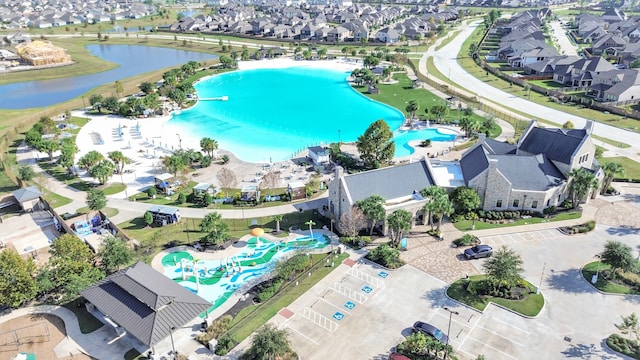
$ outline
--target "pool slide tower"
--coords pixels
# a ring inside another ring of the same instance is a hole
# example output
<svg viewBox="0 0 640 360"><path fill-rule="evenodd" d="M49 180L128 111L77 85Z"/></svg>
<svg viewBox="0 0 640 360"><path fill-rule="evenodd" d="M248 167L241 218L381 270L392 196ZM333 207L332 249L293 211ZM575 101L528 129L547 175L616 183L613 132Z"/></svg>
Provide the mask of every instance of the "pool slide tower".
<svg viewBox="0 0 640 360"><path fill-rule="evenodd" d="M182 279L183 281L187 280L188 276L192 274L194 276L196 284L196 293L200 293L200 277L198 265L201 259L195 258L191 261L184 258L180 259L181 267ZM221 263L220 268L225 270L225 276L229 277L231 273L235 273L237 271L238 273L242 272L242 268L239 261L237 261L237 270L236 267L236 261L235 257L231 257L233 258L221 259ZM206 268L205 268L201 270L203 270L206 275Z"/></svg>

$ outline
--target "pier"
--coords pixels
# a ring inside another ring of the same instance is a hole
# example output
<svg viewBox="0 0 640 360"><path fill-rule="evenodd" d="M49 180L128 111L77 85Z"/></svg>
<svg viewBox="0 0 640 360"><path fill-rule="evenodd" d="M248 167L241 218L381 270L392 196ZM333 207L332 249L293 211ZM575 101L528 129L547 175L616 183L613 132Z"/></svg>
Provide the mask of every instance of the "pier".
<svg viewBox="0 0 640 360"><path fill-rule="evenodd" d="M222 97L216 97L200 98L197 100L206 101L228 101L228 96L220 96Z"/></svg>

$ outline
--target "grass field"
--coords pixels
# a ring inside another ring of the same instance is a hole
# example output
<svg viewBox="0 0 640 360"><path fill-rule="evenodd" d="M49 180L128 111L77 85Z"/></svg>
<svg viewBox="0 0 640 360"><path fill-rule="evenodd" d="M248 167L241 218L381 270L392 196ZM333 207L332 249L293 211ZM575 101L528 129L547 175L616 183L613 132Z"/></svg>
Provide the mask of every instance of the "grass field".
<svg viewBox="0 0 640 360"><path fill-rule="evenodd" d="M625 171L624 175L619 175L618 178L623 179L640 180L640 163L637 162L626 157L621 156L617 157L604 158L598 159L603 166L608 163L616 163L620 164L624 167Z"/></svg>
<svg viewBox="0 0 640 360"><path fill-rule="evenodd" d="M517 313L527 316L537 316L544 305L544 299L542 294L529 293L525 300L509 300L495 297L475 295L466 291L465 287L467 282L481 281L485 279L487 275L477 275L469 277L469 280L465 279L458 280L449 286L447 290L447 295L456 300L481 311L485 309L489 302L493 302L509 309ZM530 289L536 289L531 283L525 281Z"/></svg>

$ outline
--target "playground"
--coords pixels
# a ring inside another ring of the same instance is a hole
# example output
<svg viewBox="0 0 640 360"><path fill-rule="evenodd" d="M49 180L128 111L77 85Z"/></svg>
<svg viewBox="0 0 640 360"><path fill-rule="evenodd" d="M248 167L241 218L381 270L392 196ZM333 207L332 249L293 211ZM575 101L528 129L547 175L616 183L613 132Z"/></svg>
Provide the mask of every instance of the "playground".
<svg viewBox="0 0 640 360"><path fill-rule="evenodd" d="M12 359L21 354L26 355L25 359L51 360L69 360L71 359L90 360L91 358L83 354L76 353L72 355L63 353L64 346L59 346L66 338L66 334L64 322L57 316L45 314L41 315L22 316L2 323L0 323L0 359Z"/></svg>

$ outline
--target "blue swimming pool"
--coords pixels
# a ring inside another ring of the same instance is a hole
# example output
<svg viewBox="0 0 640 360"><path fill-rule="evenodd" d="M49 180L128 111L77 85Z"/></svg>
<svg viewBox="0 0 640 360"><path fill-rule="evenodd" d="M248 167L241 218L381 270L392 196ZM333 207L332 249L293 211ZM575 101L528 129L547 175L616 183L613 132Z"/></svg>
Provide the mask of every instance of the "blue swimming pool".
<svg viewBox="0 0 640 360"><path fill-rule="evenodd" d="M441 142L450 141L454 141L456 137L456 133L441 130L437 128L425 128L427 129L402 131L398 130L394 132L394 139L396 142L396 146L395 157L408 156L414 153L414 147L409 146L409 142L418 140L422 141L428 139Z"/></svg>
<svg viewBox="0 0 640 360"><path fill-rule="evenodd" d="M242 160L253 162L279 161L287 159L308 146L340 141L347 142L355 141L371 123L379 119L384 119L392 129L398 129L404 121L404 114L393 107L371 100L353 89L346 80L350 72L327 69L312 69L304 67L293 67L282 69L264 69L235 71L204 79L195 85L199 99L228 97L228 101L201 100L194 107L173 115L171 122L196 140L206 136L217 140L221 149L229 150ZM405 155L401 144L396 144L400 151L397 156Z"/></svg>

